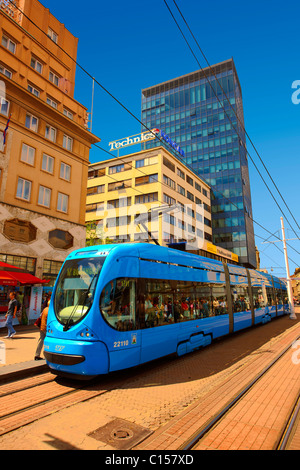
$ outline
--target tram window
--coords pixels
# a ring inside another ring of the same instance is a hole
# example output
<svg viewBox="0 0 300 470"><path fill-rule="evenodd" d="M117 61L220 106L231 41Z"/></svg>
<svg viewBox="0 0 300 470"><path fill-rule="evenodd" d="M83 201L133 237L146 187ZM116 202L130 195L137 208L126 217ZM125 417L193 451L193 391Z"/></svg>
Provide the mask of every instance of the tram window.
<svg viewBox="0 0 300 470"><path fill-rule="evenodd" d="M282 299L284 304L287 304L289 302L288 297L287 291L285 289L281 289Z"/></svg>
<svg viewBox="0 0 300 470"><path fill-rule="evenodd" d="M274 306L275 304L275 299L273 293L273 288L271 287L266 287L266 292L268 301L268 305L270 306Z"/></svg>
<svg viewBox="0 0 300 470"><path fill-rule="evenodd" d="M119 331L129 331L136 328L135 308L136 292L136 282L134 279L124 278L120 278L111 281L106 285L102 292L100 300L100 307L102 314L107 322L114 328Z"/></svg>
<svg viewBox="0 0 300 470"><path fill-rule="evenodd" d="M211 289L209 284L203 284L197 284L195 292L196 296L196 308L197 318L203 318L211 316L213 316L213 309L212 302Z"/></svg>
<svg viewBox="0 0 300 470"><path fill-rule="evenodd" d="M138 312L140 328L148 328L187 321L211 316L227 314L227 309L226 294L225 285L202 283L197 283L189 281L175 281L139 279Z"/></svg>
<svg viewBox="0 0 300 470"><path fill-rule="evenodd" d="M275 295L276 303L277 305L281 305L282 303L281 289L279 288L275 288Z"/></svg>
<svg viewBox="0 0 300 470"><path fill-rule="evenodd" d="M145 293L144 296L144 310L140 316L140 323L142 328L148 328L170 323L174 323L174 301L173 303L175 289L175 285L173 281L157 280L140 280L143 285L144 283L144 289L140 287L140 291Z"/></svg>
<svg viewBox="0 0 300 470"><path fill-rule="evenodd" d="M233 313L241 312L250 310L251 306L250 305L250 301L249 297L248 288L246 285L234 285L236 286L231 286L232 299Z"/></svg>
<svg viewBox="0 0 300 470"><path fill-rule="evenodd" d="M176 321L179 322L186 321L197 318L196 311L196 307L198 307L197 300L195 293L196 284L191 282L185 281L177 281L176 290L174 297L175 306L176 310Z"/></svg>
<svg viewBox="0 0 300 470"><path fill-rule="evenodd" d="M226 296L225 285L213 285L212 288L212 304L214 315L221 315L226 314L228 313L227 308Z"/></svg>
<svg viewBox="0 0 300 470"><path fill-rule="evenodd" d="M62 271L59 277L54 298L54 308L57 319L63 324L67 323L71 325L77 323L86 315L93 303L94 295L98 277L104 262L106 258L87 258L85 259L78 259L66 261L63 266Z"/></svg>
<svg viewBox="0 0 300 470"><path fill-rule="evenodd" d="M254 308L262 308L266 306L266 302L263 295L263 291L262 287L252 287L253 299Z"/></svg>

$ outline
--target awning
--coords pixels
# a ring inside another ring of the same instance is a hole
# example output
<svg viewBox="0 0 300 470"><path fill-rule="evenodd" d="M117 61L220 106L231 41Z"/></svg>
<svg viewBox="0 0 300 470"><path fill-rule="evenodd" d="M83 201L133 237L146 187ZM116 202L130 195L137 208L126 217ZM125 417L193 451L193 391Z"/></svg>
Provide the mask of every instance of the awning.
<svg viewBox="0 0 300 470"><path fill-rule="evenodd" d="M16 271L23 272L24 270L20 268L9 264L4 262L0 261L0 267L1 271Z"/></svg>
<svg viewBox="0 0 300 470"><path fill-rule="evenodd" d="M0 271L0 279L1 285L17 285L17 283L19 283L23 285L42 284L48 283L49 281L42 280L34 276L29 273L14 272L6 271Z"/></svg>
<svg viewBox="0 0 300 470"><path fill-rule="evenodd" d="M18 282L7 274L6 272L0 271L0 285L3 286L16 286Z"/></svg>

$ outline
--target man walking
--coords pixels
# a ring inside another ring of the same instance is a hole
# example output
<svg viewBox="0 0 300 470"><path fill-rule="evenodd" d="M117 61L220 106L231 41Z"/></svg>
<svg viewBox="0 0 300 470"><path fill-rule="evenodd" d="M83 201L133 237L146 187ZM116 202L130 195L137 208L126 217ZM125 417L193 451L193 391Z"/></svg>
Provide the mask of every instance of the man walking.
<svg viewBox="0 0 300 470"><path fill-rule="evenodd" d="M9 301L7 314L5 315L6 321L5 325L8 329L8 334L5 338L13 338L13 337L16 333L16 332L13 327L13 320L16 316L17 308L16 293L14 292L10 292L9 297L10 297L10 301Z"/></svg>

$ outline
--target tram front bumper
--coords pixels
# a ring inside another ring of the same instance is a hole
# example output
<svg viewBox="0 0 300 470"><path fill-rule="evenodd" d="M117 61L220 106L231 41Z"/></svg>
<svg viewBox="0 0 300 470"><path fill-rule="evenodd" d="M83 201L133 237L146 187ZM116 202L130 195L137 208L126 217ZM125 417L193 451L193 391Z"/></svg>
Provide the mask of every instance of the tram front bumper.
<svg viewBox="0 0 300 470"><path fill-rule="evenodd" d="M107 349L105 344L99 341L87 341L65 340L46 336L44 344L44 353L48 366L54 371L87 376L91 376L107 374L109 369L109 358Z"/></svg>
<svg viewBox="0 0 300 470"><path fill-rule="evenodd" d="M71 355L63 354L48 352L45 351L44 354L46 361L54 364L67 365L72 365L79 364L85 361L85 357L81 355L80 356L76 355Z"/></svg>

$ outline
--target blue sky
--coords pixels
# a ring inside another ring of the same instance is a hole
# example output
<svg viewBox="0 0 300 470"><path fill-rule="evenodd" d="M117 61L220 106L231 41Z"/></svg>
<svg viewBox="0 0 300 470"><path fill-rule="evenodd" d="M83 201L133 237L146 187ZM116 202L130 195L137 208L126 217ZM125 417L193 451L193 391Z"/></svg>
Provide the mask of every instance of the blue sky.
<svg viewBox="0 0 300 470"><path fill-rule="evenodd" d="M195 0L176 0L211 65L233 57L242 87L246 129L293 215L300 226L299 191L299 152L300 105L292 104L292 83L300 78L299 24L300 6L299 1L255 0L242 2L237 0L206 2ZM77 61L94 77L140 119L141 113L141 89L193 71L199 68L168 11L163 0L148 2L137 0L92 1L87 3L77 0L42 0L43 4L79 39ZM135 134L140 131L140 124L96 85L94 107L93 132L102 139L101 146L108 150L109 141ZM249 166L254 219L273 233L279 230L281 213L258 173L249 159ZM256 238L256 243L261 253L261 267L273 267L273 274L284 275L284 255L271 244L262 244L261 238ZM91 109L92 82L82 71L77 70L75 98ZM299 235L300 232L265 171L252 146L248 142L248 150L293 228ZM291 274L300 263L300 240L288 242L299 254L288 247ZM90 157L91 162L107 159L108 155L94 148ZM255 234L273 241L277 240L255 224ZM172 0L167 1L186 34L189 34L181 21ZM189 35L188 36L202 67L206 64ZM285 218L286 238L296 238Z"/></svg>

